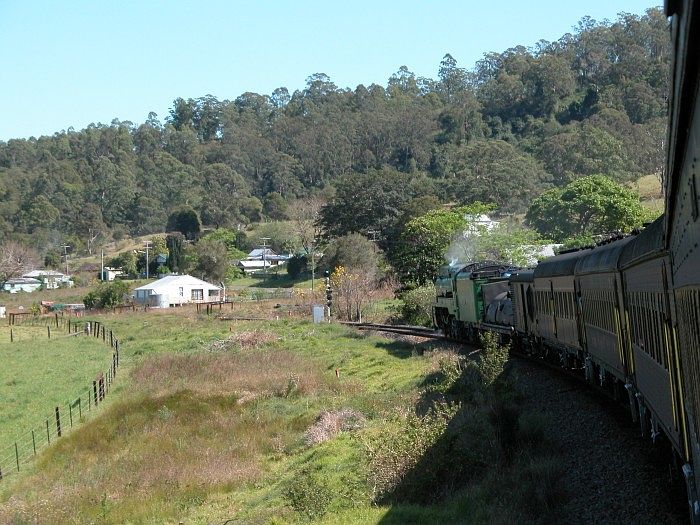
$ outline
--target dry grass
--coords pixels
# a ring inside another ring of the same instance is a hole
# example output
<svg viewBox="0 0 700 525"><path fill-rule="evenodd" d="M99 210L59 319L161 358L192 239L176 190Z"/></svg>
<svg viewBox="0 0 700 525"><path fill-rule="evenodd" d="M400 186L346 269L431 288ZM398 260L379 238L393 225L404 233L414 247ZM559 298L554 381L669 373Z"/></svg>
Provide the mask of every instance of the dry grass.
<svg viewBox="0 0 700 525"><path fill-rule="evenodd" d="M292 391L307 394L326 389L326 385L316 369L312 369L306 359L288 351L280 350L265 350L261 351L249 351L184 355L165 354L149 358L132 373L132 378L144 391L153 396L160 396L173 393L183 389L204 394L234 394L247 398L270 395L288 395Z"/></svg>
<svg viewBox="0 0 700 525"><path fill-rule="evenodd" d="M663 197L661 183L659 178L656 174L652 174L640 178L629 185L639 194L641 200L660 199Z"/></svg>
<svg viewBox="0 0 700 525"><path fill-rule="evenodd" d="M0 509L0 523L114 523L152 521L153 515L175 516L181 502L203 497L207 492L228 489L259 480L262 474L261 455L273 452L277 445L272 438L281 436L285 445L291 441L290 432L283 429L271 414L252 417L240 409L235 396L200 397L190 392L181 392L172 395L134 400L116 405L103 416L58 443L39 463L42 473L40 480L32 477L22 480L15 493Z"/></svg>
<svg viewBox="0 0 700 525"><path fill-rule="evenodd" d="M208 351L227 351L240 349L247 350L268 344L280 338L268 331L256 329L253 330L237 332L226 339L214 341L209 346Z"/></svg>
<svg viewBox="0 0 700 525"><path fill-rule="evenodd" d="M365 424L365 418L362 413L352 409L344 409L337 411L325 411L320 414L314 424L305 432L305 441L307 445L312 446L330 440L342 431L350 431L362 428Z"/></svg>

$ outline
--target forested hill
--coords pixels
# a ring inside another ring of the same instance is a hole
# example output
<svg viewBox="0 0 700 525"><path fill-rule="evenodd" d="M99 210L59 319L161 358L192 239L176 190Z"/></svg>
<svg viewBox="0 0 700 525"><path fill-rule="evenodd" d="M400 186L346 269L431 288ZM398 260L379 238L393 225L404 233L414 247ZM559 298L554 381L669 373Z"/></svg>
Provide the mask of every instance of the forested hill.
<svg viewBox="0 0 700 525"><path fill-rule="evenodd" d="M573 32L557 40L487 54L470 69L460 67L448 53L440 64L438 79L418 78L404 66L384 86L372 85L340 90L325 74L310 75L305 89L291 93L280 87L269 96L246 92L231 101L207 97L176 101L163 123L152 113L144 124L114 121L109 125L92 125L82 131L67 130L46 137L0 141L0 242L11 237L45 250L64 241L77 248L99 230L115 236L163 231L169 212L187 203L200 213L204 225L231 226L267 218L284 218L287 203L319 193L332 197L334 187L351 188L354 181L376 181L378 206L398 202L395 217L421 202L495 202L501 212L520 212L544 189L589 174L606 174L619 181L661 171L669 72L668 25L660 9L650 10L643 16L623 14L615 22L599 23L584 18ZM395 196L381 201L382 190Z"/></svg>

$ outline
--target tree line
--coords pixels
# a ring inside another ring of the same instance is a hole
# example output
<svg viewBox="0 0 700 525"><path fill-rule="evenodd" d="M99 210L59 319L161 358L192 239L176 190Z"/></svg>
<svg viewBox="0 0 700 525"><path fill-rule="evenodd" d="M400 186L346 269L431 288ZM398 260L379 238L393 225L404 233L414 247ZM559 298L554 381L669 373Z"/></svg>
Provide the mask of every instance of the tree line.
<svg viewBox="0 0 700 525"><path fill-rule="evenodd" d="M582 177L599 174L618 184L662 170L669 77L669 26L660 9L649 9L644 15L620 14L615 21L598 22L584 17L573 31L554 41L485 54L471 69L460 67L449 53L441 61L437 79L418 77L404 65L385 84L341 89L324 73L310 75L304 89L291 93L282 86L269 95L245 92L233 100L220 100L210 95L194 99L176 99L164 121L152 112L143 124L121 121L56 132L53 136L0 141L0 242L14 241L37 249L44 255L67 243L76 251L90 251L96 243L125 236L164 232L172 213L184 206L196 212L205 227L237 229L262 220L287 220L301 224L298 245L310 254L316 233L309 235L309 216L330 238L360 232L389 254L397 252L404 225L445 203L468 206L478 201L493 204L500 214L521 214L543 192L559 192Z"/></svg>

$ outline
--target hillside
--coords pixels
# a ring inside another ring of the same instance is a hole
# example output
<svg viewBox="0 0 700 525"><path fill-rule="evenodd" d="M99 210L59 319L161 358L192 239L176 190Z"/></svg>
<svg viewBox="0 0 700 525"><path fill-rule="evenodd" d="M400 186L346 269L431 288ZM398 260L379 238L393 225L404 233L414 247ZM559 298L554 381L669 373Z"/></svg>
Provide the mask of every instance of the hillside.
<svg viewBox="0 0 700 525"><path fill-rule="evenodd" d="M391 220L377 220L371 227L385 240L395 236L395 218L428 202L493 202L501 213L522 213L532 198L547 188L562 185L584 175L603 174L623 183L661 170L668 85L668 27L660 8L641 16L623 14L614 22L598 23L585 17L574 31L553 42L543 42L490 53L470 68L460 67L448 53L441 62L438 79L418 78L403 66L383 86L373 85L340 90L324 73L311 74L305 89L291 93L280 87L270 95L245 93L226 101L209 96L175 100L169 115L160 120L154 113L143 123L113 121L110 125L94 124L83 130L59 131L51 136L0 142L0 239L14 239L38 248L42 255L67 243L77 256L89 245L163 231L170 212L183 205L193 206L206 225L235 227L264 219L286 219L295 208L307 206L311 195L332 201L335 188L357 175L386 178L400 196Z"/></svg>

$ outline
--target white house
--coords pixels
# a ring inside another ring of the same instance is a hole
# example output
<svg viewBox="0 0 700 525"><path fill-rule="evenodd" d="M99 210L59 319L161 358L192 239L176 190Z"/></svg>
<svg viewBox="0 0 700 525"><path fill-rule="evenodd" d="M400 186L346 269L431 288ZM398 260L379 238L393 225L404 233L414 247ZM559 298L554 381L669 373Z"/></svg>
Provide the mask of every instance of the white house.
<svg viewBox="0 0 700 525"><path fill-rule="evenodd" d="M3 290L10 293L27 292L33 292L41 288L42 283L39 279L22 277L20 278L12 278L4 282L3 286Z"/></svg>
<svg viewBox="0 0 700 525"><path fill-rule="evenodd" d="M34 270L23 275L22 277L26 278L37 279L43 283L45 289L57 289L60 287L73 287L73 282L69 276L59 272L50 270Z"/></svg>
<svg viewBox="0 0 700 525"><path fill-rule="evenodd" d="M247 258L238 262L237 266L242 269L247 273L251 273L265 269L275 268L276 267L285 264L290 257L287 255L281 255L277 254L269 248L258 248L253 250L248 254Z"/></svg>
<svg viewBox="0 0 700 525"><path fill-rule="evenodd" d="M248 259L238 261L237 266L242 269L247 273L251 273L265 269L268 269L272 267L271 261L255 260L246 260Z"/></svg>
<svg viewBox="0 0 700 525"><path fill-rule="evenodd" d="M134 291L134 299L137 304L147 305L157 307L166 307L191 303L216 302L223 300L221 287L209 283L189 275L168 275L157 280L137 288Z"/></svg>
<svg viewBox="0 0 700 525"><path fill-rule="evenodd" d="M467 220L467 225L464 231L465 235L480 235L482 231L491 231L499 225L499 221L492 221L488 215L484 214L472 215L468 214L463 217Z"/></svg>
<svg viewBox="0 0 700 525"><path fill-rule="evenodd" d="M117 277L122 275L125 273L119 268L114 268L106 266L104 268L104 273L102 277L102 280L110 281L114 281Z"/></svg>

